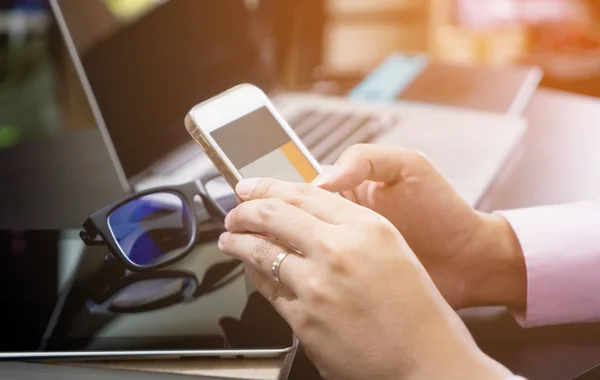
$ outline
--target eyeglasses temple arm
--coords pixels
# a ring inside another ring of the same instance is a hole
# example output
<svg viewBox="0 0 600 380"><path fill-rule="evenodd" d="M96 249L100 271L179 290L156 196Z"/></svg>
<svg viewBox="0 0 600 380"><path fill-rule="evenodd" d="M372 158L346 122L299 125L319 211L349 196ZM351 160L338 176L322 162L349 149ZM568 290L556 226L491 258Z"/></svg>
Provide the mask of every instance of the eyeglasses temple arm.
<svg viewBox="0 0 600 380"><path fill-rule="evenodd" d="M102 238L98 233L93 236L86 231L80 231L79 235L82 240L86 246L95 246L104 245L104 242Z"/></svg>

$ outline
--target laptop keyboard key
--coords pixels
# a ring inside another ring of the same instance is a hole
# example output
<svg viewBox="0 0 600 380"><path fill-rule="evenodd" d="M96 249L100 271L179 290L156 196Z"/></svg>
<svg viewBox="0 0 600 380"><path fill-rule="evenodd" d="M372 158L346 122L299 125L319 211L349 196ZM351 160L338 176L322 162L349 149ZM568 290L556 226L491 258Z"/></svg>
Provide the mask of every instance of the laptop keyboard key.
<svg viewBox="0 0 600 380"><path fill-rule="evenodd" d="M290 116L285 118L291 128L295 130L297 126L304 122L307 118L311 117L315 112L314 110L302 110L296 113L295 113Z"/></svg>
<svg viewBox="0 0 600 380"><path fill-rule="evenodd" d="M309 133L314 129L320 125L328 118L330 114L324 112L314 111L316 112L311 112L303 118L299 120L297 124L291 125L297 135L301 138L305 137Z"/></svg>
<svg viewBox="0 0 600 380"><path fill-rule="evenodd" d="M378 123L371 121L356 131L345 140L334 147L332 146L319 162L324 165L331 165L349 148L354 145L364 143L369 143L382 132L381 128Z"/></svg>
<svg viewBox="0 0 600 380"><path fill-rule="evenodd" d="M312 129L311 132L306 135L302 139L305 145L310 149L314 149L319 142L323 139L328 136L335 131L342 125L348 121L352 116L351 114L346 114L332 113L322 124L317 127Z"/></svg>
<svg viewBox="0 0 600 380"><path fill-rule="evenodd" d="M356 115L350 118L343 124L339 126L317 143L317 145L312 149L312 153L317 160L321 160L329 153L339 145L344 143L348 139L352 137L358 130L365 127L370 120L369 116Z"/></svg>

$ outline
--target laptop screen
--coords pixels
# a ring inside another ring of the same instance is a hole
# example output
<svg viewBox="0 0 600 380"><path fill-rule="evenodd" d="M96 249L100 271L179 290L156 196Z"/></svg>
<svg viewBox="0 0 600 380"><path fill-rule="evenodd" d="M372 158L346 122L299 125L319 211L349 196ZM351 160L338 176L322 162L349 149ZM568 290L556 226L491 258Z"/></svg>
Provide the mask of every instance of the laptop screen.
<svg viewBox="0 0 600 380"><path fill-rule="evenodd" d="M183 123L186 113L195 105L233 86L243 82L255 84L268 92L274 85L274 76L262 51L265 43L258 43L250 12L244 0L180 0L174 1L164 0L148 2L150 6L136 13L132 9L111 7L116 2L102 1L56 0L93 95L90 101L95 101L125 174L129 178L138 175L163 158L191 141Z"/></svg>

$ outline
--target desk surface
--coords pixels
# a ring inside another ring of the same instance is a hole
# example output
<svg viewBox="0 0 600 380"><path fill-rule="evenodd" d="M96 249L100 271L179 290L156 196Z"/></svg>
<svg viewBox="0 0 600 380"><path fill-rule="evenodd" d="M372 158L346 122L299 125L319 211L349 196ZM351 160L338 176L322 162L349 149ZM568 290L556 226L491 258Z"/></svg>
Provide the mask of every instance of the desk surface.
<svg viewBox="0 0 600 380"><path fill-rule="evenodd" d="M553 90L539 89L524 112L529 124L529 128L517 157L507 165L483 200L482 208L487 211L531 206L535 205L563 203L600 197L600 111L600 100Z"/></svg>
<svg viewBox="0 0 600 380"><path fill-rule="evenodd" d="M203 360L159 360L148 362L137 361L125 362L90 363L84 365L100 366L120 369L178 373L190 375L202 375L209 376L228 377L236 379L261 380L277 380L281 369L284 363L284 358L279 359L257 359L215 360L211 359Z"/></svg>
<svg viewBox="0 0 600 380"><path fill-rule="evenodd" d="M513 208L594 198L600 196L600 144L600 100L541 89L534 96L526 112L530 127L523 141L523 148L504 170L484 198L481 208L485 210ZM10 204L4 206L0 221L13 228L15 220L31 228L32 220L41 227L78 227L85 216L120 195L114 173L106 173L111 164L107 156L100 151L103 146L97 133L84 132L68 154L58 148L52 148L53 152L36 152L37 147L32 147L23 155L0 151L0 178L16 178L16 166L25 165L30 172L45 173L46 185L38 180L21 180L14 186L4 186L0 193L3 203L9 198ZM465 317L476 338L480 338L488 352L531 380L562 380L569 379L600 361L596 354L600 351L600 343L594 344L558 338L530 344L526 342L528 335L518 329L510 317L502 309L466 310ZM101 363L105 365L134 369L215 375L254 379L276 379L283 359L267 360L202 360ZM58 215L60 219L42 220L39 215ZM512 338L504 339L498 331L506 331ZM27 202L36 204L33 209L22 206ZM17 191L16 187L26 187L28 191ZM519 349L510 349L514 343ZM84 181L78 174L86 175ZM48 183L55 187L45 188Z"/></svg>

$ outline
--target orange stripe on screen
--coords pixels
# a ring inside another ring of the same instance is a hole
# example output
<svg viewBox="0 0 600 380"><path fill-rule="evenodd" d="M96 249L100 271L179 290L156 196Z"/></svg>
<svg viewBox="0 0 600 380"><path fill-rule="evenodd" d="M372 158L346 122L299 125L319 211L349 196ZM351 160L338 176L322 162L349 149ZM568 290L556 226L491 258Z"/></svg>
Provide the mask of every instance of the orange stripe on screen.
<svg viewBox="0 0 600 380"><path fill-rule="evenodd" d="M280 149L302 177L304 181L310 183L316 178L318 174L311 164L301 151L297 147L294 142L291 141L280 147Z"/></svg>

